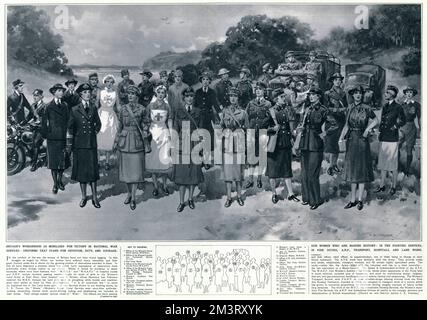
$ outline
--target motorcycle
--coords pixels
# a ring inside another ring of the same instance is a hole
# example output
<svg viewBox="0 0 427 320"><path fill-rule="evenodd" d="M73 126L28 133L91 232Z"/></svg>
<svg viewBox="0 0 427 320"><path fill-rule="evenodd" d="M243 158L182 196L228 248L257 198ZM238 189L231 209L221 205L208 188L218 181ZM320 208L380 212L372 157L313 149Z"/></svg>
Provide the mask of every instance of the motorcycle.
<svg viewBox="0 0 427 320"><path fill-rule="evenodd" d="M16 174L23 170L27 162L28 158L31 160L33 153L33 137L38 129L38 125L33 123L21 124L11 122L7 126L7 158L8 176ZM40 147L37 162L38 165L46 163L47 152L46 145L46 141L43 141L43 143Z"/></svg>

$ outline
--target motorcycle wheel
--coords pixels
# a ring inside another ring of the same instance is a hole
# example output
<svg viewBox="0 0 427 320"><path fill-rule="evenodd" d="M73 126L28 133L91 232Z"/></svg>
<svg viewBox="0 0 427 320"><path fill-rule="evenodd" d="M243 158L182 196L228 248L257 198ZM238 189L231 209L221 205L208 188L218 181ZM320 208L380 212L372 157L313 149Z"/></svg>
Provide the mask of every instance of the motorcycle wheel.
<svg viewBox="0 0 427 320"><path fill-rule="evenodd" d="M25 153L22 147L21 147L11 143L7 145L7 154L8 176L14 175L22 170L25 164Z"/></svg>

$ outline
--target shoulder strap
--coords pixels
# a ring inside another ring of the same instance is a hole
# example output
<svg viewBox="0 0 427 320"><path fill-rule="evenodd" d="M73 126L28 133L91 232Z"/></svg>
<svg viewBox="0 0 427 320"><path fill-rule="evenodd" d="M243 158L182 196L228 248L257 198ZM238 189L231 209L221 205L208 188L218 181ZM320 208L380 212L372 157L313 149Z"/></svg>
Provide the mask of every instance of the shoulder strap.
<svg viewBox="0 0 427 320"><path fill-rule="evenodd" d="M183 109L186 114L189 118L191 122L195 125L196 129L199 129L197 124L193 117L191 115L184 106Z"/></svg>
<svg viewBox="0 0 427 320"><path fill-rule="evenodd" d="M241 129L242 127L242 125L241 124L235 116L233 112L229 111L227 110L229 109L225 109L227 112L238 125Z"/></svg>
<svg viewBox="0 0 427 320"><path fill-rule="evenodd" d="M129 106L129 104L126 105L127 110L131 116L133 120L134 120L141 135L142 136L143 136L143 132L133 112Z"/></svg>

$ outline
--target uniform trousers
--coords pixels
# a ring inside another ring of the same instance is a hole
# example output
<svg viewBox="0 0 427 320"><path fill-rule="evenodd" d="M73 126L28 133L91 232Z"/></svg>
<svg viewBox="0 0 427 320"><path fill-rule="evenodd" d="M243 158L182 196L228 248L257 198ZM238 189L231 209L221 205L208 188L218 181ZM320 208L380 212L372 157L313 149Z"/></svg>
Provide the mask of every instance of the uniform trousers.
<svg viewBox="0 0 427 320"><path fill-rule="evenodd" d="M310 206L320 204L322 200L320 196L320 184L319 180L322 160L323 160L323 152L319 152L309 151L303 150L305 151L301 151L301 169L302 191L302 200L309 203Z"/></svg>

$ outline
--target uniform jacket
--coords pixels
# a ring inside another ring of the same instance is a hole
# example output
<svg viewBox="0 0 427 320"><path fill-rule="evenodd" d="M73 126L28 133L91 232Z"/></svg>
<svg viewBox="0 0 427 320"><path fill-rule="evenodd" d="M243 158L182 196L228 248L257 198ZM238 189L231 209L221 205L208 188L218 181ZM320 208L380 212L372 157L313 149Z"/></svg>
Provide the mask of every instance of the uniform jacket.
<svg viewBox="0 0 427 320"><path fill-rule="evenodd" d="M32 118L35 122L39 122L41 126L41 124L43 115L45 111L46 105L43 101L40 101L40 103L33 103L31 106Z"/></svg>
<svg viewBox="0 0 427 320"><path fill-rule="evenodd" d="M329 134L343 127L345 122L347 107L348 107L347 103L346 94L344 90L340 88L333 87L329 90L324 93L325 106L328 110L327 124L326 129ZM333 109L338 109L334 112Z"/></svg>
<svg viewBox="0 0 427 320"><path fill-rule="evenodd" d="M303 115L303 130L301 135L300 146L300 150L304 151L323 152L324 144L322 139L320 135L322 131L322 126L325 122L327 117L328 111L324 106L319 103L314 104L316 105L310 105L306 111L307 115Z"/></svg>
<svg viewBox="0 0 427 320"><path fill-rule="evenodd" d="M70 111L68 105L63 100L58 106L56 103L54 98L51 102L46 105L45 111L42 118L42 136L48 140L66 140L67 129L69 118Z"/></svg>
<svg viewBox="0 0 427 320"><path fill-rule="evenodd" d="M269 109L271 108L271 104L267 99L262 99L259 101L256 99L252 99L248 104L246 110L247 115L248 113L249 123L249 128L254 129L267 129L270 121L270 113Z"/></svg>
<svg viewBox="0 0 427 320"><path fill-rule="evenodd" d="M150 121L149 116L145 107L139 104L132 104L130 103L121 107L118 118L118 129L115 141L118 150L122 152L135 153L144 151L144 139L148 134ZM145 137L141 136L136 123L138 123ZM128 110L127 106L129 106L133 112L134 117L132 117Z"/></svg>
<svg viewBox="0 0 427 320"><path fill-rule="evenodd" d="M186 153L187 151L191 151L192 147L198 143L197 141L191 141L191 135L196 129L201 128L202 122L203 124L202 110L196 107L194 103L189 113L186 109L184 105L180 106L175 113L175 118L173 124L174 129L178 134L180 146L179 144L179 151ZM190 135L181 134L183 127L183 122L188 120L190 127ZM190 145L190 150L183 150L182 146L183 146L185 140L185 145Z"/></svg>
<svg viewBox="0 0 427 320"><path fill-rule="evenodd" d="M281 64L280 63L279 69L290 70L298 70L302 69L303 66L302 63L296 60L293 62L288 62Z"/></svg>
<svg viewBox="0 0 427 320"><path fill-rule="evenodd" d="M413 122L417 116L419 124L421 123L421 105L417 102L413 100L401 103L405 114L407 124L409 122Z"/></svg>
<svg viewBox="0 0 427 320"><path fill-rule="evenodd" d="M242 80L237 83L237 88L238 88L240 92L239 97L239 105L240 105L244 108L246 108L248 103L254 98L254 95L252 85L250 80Z"/></svg>
<svg viewBox="0 0 427 320"><path fill-rule="evenodd" d="M274 115L276 122L274 120L272 116L270 116L269 128L268 133L271 134L276 132L272 130L276 123L281 127L277 133L276 148L287 148L292 147L292 129L290 123L295 121L295 113L291 106L280 106L276 104L275 106L270 109L270 115Z"/></svg>
<svg viewBox="0 0 427 320"><path fill-rule="evenodd" d="M391 103L387 103L383 106L380 125L379 128L379 141L388 142L399 142L399 127L403 126L406 122L405 114L402 106L395 101Z"/></svg>
<svg viewBox="0 0 427 320"><path fill-rule="evenodd" d="M143 81L145 82L141 82L138 86L139 90L140 90L139 103L145 107L151 102L152 98L154 95L154 84L149 81Z"/></svg>
<svg viewBox="0 0 427 320"><path fill-rule="evenodd" d="M217 118L216 117L220 112L217 98L216 93L212 88L208 87L207 92L203 92L203 88L199 88L195 93L194 102L195 107L201 110L202 114L202 119L201 128L212 130L212 125L211 121L216 122ZM216 116L215 114L216 111Z"/></svg>
<svg viewBox="0 0 427 320"><path fill-rule="evenodd" d="M320 62L315 62L317 61L312 62L308 61L303 68L306 71L312 74L316 75L320 74L322 70L322 66Z"/></svg>
<svg viewBox="0 0 427 320"><path fill-rule="evenodd" d="M220 124L223 129L230 129L232 132L238 129L242 129L244 130L249 127L249 119L246 111L238 107L229 106L223 109L222 118ZM226 146L224 142L224 147L226 151L231 151L239 153L245 153L245 145L246 141L242 141L242 143L236 143L236 138L230 139L224 141L230 144ZM244 131L242 137L245 138Z"/></svg>
<svg viewBox="0 0 427 320"><path fill-rule="evenodd" d="M225 80L221 80L216 84L215 89L217 95L218 103L224 107L228 105L229 103L228 88L232 86L232 82L229 80L223 81Z"/></svg>
<svg viewBox="0 0 427 320"><path fill-rule="evenodd" d="M17 122L21 122L26 120L25 112L24 110L25 108L30 112L27 117L28 118L29 118L33 115L31 115L31 110L30 105L24 94L17 94L15 90L11 95L8 96L7 101L7 116L9 117L14 116Z"/></svg>
<svg viewBox="0 0 427 320"><path fill-rule="evenodd" d="M73 107L70 113L68 124L68 137L71 136L73 141L72 145L74 149L97 149L97 143L96 134L100 131L101 127L101 122L96 108L93 104L89 104L89 112L86 112L84 107L82 102Z"/></svg>
<svg viewBox="0 0 427 320"><path fill-rule="evenodd" d="M64 102L66 102L71 111L72 108L77 105L81 102L81 99L79 95L75 91L72 93L68 90L66 90L62 98Z"/></svg>
<svg viewBox="0 0 427 320"><path fill-rule="evenodd" d="M134 85L134 81L131 79L127 80L129 81L122 80L118 85L118 89L119 101L121 105L127 104L128 102L127 89L129 85Z"/></svg>

